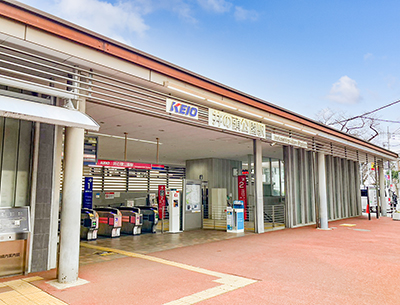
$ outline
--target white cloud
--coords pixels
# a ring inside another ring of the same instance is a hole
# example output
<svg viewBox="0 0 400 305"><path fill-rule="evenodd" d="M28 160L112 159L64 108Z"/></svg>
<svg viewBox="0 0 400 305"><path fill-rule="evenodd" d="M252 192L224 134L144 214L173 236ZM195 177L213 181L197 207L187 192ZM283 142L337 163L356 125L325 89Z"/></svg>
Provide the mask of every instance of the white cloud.
<svg viewBox="0 0 400 305"><path fill-rule="evenodd" d="M374 59L374 55L372 53L368 53L364 55L364 60L370 60Z"/></svg>
<svg viewBox="0 0 400 305"><path fill-rule="evenodd" d="M194 23L198 21L194 18L190 5L184 0L124 0L112 2L109 0L43 0L39 1L35 0L18 0L20 1L73 23L124 43L131 44L132 34L141 37L145 36L150 27L145 21L145 16L159 10L170 11L176 14L187 22Z"/></svg>
<svg viewBox="0 0 400 305"><path fill-rule="evenodd" d="M385 79L387 83L387 87L390 89L397 89L399 85L399 79L396 77L392 75L387 75L385 78Z"/></svg>
<svg viewBox="0 0 400 305"><path fill-rule="evenodd" d="M144 0L124 1L113 3L97 0L47 0L43 1L27 0L21 0L25 3L81 26L109 37L129 44L128 38L132 33L142 37L149 28L142 17L151 11L151 7Z"/></svg>
<svg viewBox="0 0 400 305"><path fill-rule="evenodd" d="M227 12L231 9L232 5L233 4L224 0L198 0L198 2L204 9L212 11L218 13L223 13Z"/></svg>
<svg viewBox="0 0 400 305"><path fill-rule="evenodd" d="M333 84L330 93L327 97L331 101L344 104L353 104L358 103L361 99L360 91L355 80L353 80L347 76L344 76L339 79L339 81Z"/></svg>
<svg viewBox="0 0 400 305"><path fill-rule="evenodd" d="M190 5L186 3L182 0L173 0L169 1L163 1L164 7L163 5L163 9L170 9L174 12L178 14L178 16L187 22L189 22L195 24L198 22L196 18L193 15L192 9L191 9Z"/></svg>
<svg viewBox="0 0 400 305"><path fill-rule="evenodd" d="M255 21L258 19L259 15L255 10L247 10L241 7L237 6L235 8L234 16L237 21L244 21L248 20Z"/></svg>

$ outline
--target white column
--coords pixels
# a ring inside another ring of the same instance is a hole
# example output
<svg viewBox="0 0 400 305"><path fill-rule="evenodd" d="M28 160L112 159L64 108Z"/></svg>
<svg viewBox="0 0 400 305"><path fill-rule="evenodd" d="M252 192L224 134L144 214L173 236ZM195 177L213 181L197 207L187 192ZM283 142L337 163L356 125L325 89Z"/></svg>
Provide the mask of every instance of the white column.
<svg viewBox="0 0 400 305"><path fill-rule="evenodd" d="M63 195L60 234L60 252L58 266L58 282L63 283L69 283L78 280L79 256L80 234L80 215L82 196L82 182L83 160L84 130L82 129L67 127L65 131L64 178L62 197Z"/></svg>
<svg viewBox="0 0 400 305"><path fill-rule="evenodd" d="M387 205L385 195L385 181L384 170L383 161L379 161L381 162L378 162L378 166L379 184L380 194L381 212L382 216L387 216Z"/></svg>
<svg viewBox="0 0 400 305"><path fill-rule="evenodd" d="M30 201L30 217L31 231L33 236L35 222L36 198L37 181L38 175L38 162L39 156L40 134L40 123L35 121L34 138L33 154L32 161L32 173ZM33 238L30 238L29 243L29 256L28 269L28 273L30 273L32 268L32 258L33 242Z"/></svg>
<svg viewBox="0 0 400 305"><path fill-rule="evenodd" d="M51 209L50 227L49 238L48 266L48 269L52 269L57 267L57 261L58 239L58 229L60 193L60 182L61 176L62 158L63 138L63 134L64 128L61 126L55 126L55 136L54 155L53 166L54 170L53 181L53 191Z"/></svg>
<svg viewBox="0 0 400 305"><path fill-rule="evenodd" d="M255 233L264 233L264 213L263 206L264 208L263 199L263 193L262 170L262 142L259 140L253 140L254 156L254 166L255 188Z"/></svg>
<svg viewBox="0 0 400 305"><path fill-rule="evenodd" d="M249 181L247 189L247 203L248 207L253 206L254 200L253 201L254 195L254 193L252 183L251 183L253 175L252 174L252 154L248 154L248 173L249 171L248 177ZM249 216L250 214L252 212L249 212ZM251 217L250 218L251 220Z"/></svg>
<svg viewBox="0 0 400 305"><path fill-rule="evenodd" d="M322 153L318 153L318 168L319 202L319 206L320 228L324 230L328 230L328 211L327 198L326 177L325 156L326 155Z"/></svg>

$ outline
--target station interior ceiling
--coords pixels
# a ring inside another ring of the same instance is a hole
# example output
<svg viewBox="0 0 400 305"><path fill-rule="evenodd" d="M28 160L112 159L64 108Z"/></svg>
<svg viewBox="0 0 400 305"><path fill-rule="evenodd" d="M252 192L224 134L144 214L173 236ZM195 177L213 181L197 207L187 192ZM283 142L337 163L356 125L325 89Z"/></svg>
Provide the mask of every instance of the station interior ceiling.
<svg viewBox="0 0 400 305"><path fill-rule="evenodd" d="M186 160L209 158L218 158L242 161L247 164L249 154L253 154L253 143L252 139L240 136L235 136L227 133L211 130L140 114L103 105L95 104L89 102L86 106L86 113L92 117L100 126L99 133L88 133L99 137L98 159L113 160L124 160L125 150L125 133L127 133L127 161L147 163L157 163L157 138L159 138L159 164L180 166L184 166ZM282 147L278 145L271 146L270 143L263 142L263 157L283 159Z"/></svg>

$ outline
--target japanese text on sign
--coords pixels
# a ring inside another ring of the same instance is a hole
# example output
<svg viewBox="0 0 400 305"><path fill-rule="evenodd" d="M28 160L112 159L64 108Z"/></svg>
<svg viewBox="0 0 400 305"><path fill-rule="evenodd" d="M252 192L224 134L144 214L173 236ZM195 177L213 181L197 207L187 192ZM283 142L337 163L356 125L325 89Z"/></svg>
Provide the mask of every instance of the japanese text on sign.
<svg viewBox="0 0 400 305"><path fill-rule="evenodd" d="M261 138L266 138L265 124L264 124L244 118L210 108L209 111L209 125L215 127L224 129Z"/></svg>

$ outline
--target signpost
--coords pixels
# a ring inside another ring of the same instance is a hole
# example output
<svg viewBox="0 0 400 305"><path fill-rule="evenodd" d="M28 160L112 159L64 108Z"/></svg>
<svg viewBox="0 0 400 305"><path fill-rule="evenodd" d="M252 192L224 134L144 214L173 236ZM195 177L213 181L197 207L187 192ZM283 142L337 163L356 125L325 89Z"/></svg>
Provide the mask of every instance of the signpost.
<svg viewBox="0 0 400 305"><path fill-rule="evenodd" d="M161 227L162 225L161 231L163 234L164 230L164 211L166 204L166 194L165 185L159 185L158 188L158 206L159 216L161 220Z"/></svg>
<svg viewBox="0 0 400 305"><path fill-rule="evenodd" d="M98 138L94 136L85 136L84 143L84 165L95 165L97 162L98 139Z"/></svg>
<svg viewBox="0 0 400 305"><path fill-rule="evenodd" d="M242 175L238 176L238 199L239 201L243 201L244 209L244 219L247 220L247 201L246 182L246 177L245 175Z"/></svg>
<svg viewBox="0 0 400 305"><path fill-rule="evenodd" d="M93 193L93 178L91 177L85 177L84 189L82 207L85 208L92 209Z"/></svg>

